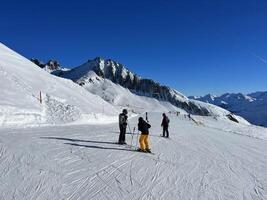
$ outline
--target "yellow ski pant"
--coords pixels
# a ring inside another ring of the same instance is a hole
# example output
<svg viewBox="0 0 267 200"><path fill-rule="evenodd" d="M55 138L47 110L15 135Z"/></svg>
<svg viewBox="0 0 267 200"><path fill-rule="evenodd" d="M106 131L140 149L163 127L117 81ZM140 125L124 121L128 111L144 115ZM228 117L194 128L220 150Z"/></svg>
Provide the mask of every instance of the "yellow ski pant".
<svg viewBox="0 0 267 200"><path fill-rule="evenodd" d="M139 137L140 148L143 150L150 149L149 146L149 139L148 135L141 134L140 139Z"/></svg>

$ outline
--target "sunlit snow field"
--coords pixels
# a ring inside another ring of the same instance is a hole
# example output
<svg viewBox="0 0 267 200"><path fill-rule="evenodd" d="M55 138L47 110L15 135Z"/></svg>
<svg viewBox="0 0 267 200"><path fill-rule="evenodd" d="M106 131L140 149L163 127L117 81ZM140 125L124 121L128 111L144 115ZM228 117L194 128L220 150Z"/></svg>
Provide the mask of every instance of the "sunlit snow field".
<svg viewBox="0 0 267 200"><path fill-rule="evenodd" d="M92 199L204 199L251 199L260 200L267 199L267 151L266 130L255 128L253 132L262 131L257 138L235 133L247 128L232 122L220 122L217 128L213 127L215 120L211 118L202 118L201 126L183 116L170 115L170 139L161 138L161 113L149 113L149 120L152 126L151 131L151 147L155 155L136 152L127 146L120 146L116 144L118 137L118 123L102 125L87 125L53 126L34 128L0 128L0 199ZM131 135L127 133L127 143L136 146L136 134L131 141ZM136 126L137 118L131 118L130 123L131 130ZM224 129L228 123L228 130ZM252 126L247 126L248 130Z"/></svg>

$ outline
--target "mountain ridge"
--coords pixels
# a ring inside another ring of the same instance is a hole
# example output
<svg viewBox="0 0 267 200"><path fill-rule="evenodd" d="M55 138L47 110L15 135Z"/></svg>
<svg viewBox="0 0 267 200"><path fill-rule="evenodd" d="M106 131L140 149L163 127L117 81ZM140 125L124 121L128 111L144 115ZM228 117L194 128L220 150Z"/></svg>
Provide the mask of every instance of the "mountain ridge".
<svg viewBox="0 0 267 200"><path fill-rule="evenodd" d="M234 93L227 93L223 94L220 96L215 96L210 94L203 96L198 97L194 96L189 96L188 98L197 100L219 106L223 108L228 110L233 113L239 115L243 117L253 124L267 127L267 91L261 91L263 92L257 91L259 92L248 93L250 94ZM213 96L213 98L210 97Z"/></svg>
<svg viewBox="0 0 267 200"><path fill-rule="evenodd" d="M83 77L86 77L89 72L93 71L99 76L110 80L115 83L120 85L128 89L135 94L142 96L145 96L155 98L161 101L167 101L176 106L185 110L190 113L195 114L206 116L212 115L212 113L207 107L203 106L199 103L189 100L187 97L176 90L169 87L161 84L151 79L142 78L142 77L132 72L124 65L118 62L114 61L110 59L104 59L100 57L96 57L95 59L89 60L83 64L68 71L63 72L56 74L59 76L65 78L70 79L76 82ZM84 85L80 80L79 85Z"/></svg>
<svg viewBox="0 0 267 200"><path fill-rule="evenodd" d="M129 107L133 106L139 110L143 106L138 106L137 103L143 104L148 104L152 103L157 108L162 107L162 102L166 108L166 106L170 108L170 106L166 104L167 102L183 110L188 113L204 116L212 116L216 118L219 117L227 118L235 122L243 121L243 119L233 115L228 111L216 106L187 98L186 96L176 90L161 84L151 79L142 78L142 77L131 71L124 65L116 61L109 59L104 59L100 57L96 57L95 59L89 60L82 64L69 70L61 70L61 69L50 72L52 74L64 78L69 79L83 87L88 91L99 96L106 101L118 107L118 104L114 100L121 98L126 101L127 97L126 92L132 98L130 102L132 105L124 103L120 100L120 106L125 105L123 106ZM141 97L148 97L148 99L141 99L130 94L134 94ZM158 103L153 102L153 98L159 101ZM96 74L92 76L92 72ZM107 82L108 79L111 83ZM127 92L128 89L130 93Z"/></svg>

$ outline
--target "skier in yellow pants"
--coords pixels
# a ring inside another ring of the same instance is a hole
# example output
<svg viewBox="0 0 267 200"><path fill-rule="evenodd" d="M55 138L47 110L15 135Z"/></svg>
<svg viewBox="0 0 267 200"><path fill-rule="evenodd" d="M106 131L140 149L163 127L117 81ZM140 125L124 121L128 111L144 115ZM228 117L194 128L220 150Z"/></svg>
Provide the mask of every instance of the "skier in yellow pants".
<svg viewBox="0 0 267 200"><path fill-rule="evenodd" d="M152 126L146 122L141 116L139 119L138 128L138 130L141 131L141 135L139 139L140 147L140 149L137 149L142 152L146 152L151 153L151 151L149 145L149 128Z"/></svg>
<svg viewBox="0 0 267 200"><path fill-rule="evenodd" d="M141 150L145 150L146 152L147 149L151 149L149 147L149 142L148 135L141 134L140 139L139 137L140 148Z"/></svg>

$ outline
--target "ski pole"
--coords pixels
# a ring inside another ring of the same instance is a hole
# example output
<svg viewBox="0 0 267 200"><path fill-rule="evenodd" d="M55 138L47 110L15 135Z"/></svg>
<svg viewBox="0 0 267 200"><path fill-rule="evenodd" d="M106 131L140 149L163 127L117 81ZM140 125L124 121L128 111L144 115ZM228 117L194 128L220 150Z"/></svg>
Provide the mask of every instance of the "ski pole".
<svg viewBox="0 0 267 200"><path fill-rule="evenodd" d="M139 131L137 131L137 135L136 146L135 146L137 150L138 148L138 141Z"/></svg>
<svg viewBox="0 0 267 200"><path fill-rule="evenodd" d="M131 130L130 126L131 125L127 124L129 129L129 132L132 133Z"/></svg>
<svg viewBox="0 0 267 200"><path fill-rule="evenodd" d="M131 135L131 147L133 147L133 139L135 132L135 128L134 126L133 131Z"/></svg>
<svg viewBox="0 0 267 200"><path fill-rule="evenodd" d="M127 123L128 128L130 133L132 133L129 123Z"/></svg>

